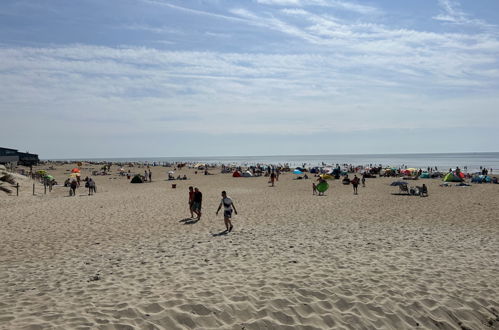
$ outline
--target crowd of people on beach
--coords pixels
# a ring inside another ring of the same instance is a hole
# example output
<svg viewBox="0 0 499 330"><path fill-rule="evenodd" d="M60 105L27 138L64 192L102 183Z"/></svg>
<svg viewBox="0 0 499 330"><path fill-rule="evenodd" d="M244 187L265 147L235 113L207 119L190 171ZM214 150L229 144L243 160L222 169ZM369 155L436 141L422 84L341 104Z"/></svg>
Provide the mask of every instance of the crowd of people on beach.
<svg viewBox="0 0 499 330"><path fill-rule="evenodd" d="M345 185L351 185L355 196L359 194L359 185L366 187L367 178L382 177L401 177L405 180L416 180L420 178L443 178L447 174L451 173L457 178L462 180L475 178L479 175L485 177L493 173L492 168L480 167L480 173L469 173L466 165L462 170L458 167L440 173L438 166L415 169L409 168L405 165L397 167L390 167L379 164L370 164L362 166L355 166L351 164L342 164L328 165L322 162L322 166L315 166L307 167L307 163L294 169L301 174L293 179L298 180L307 180L311 177L314 178L312 185L312 195L323 196L329 185L327 180L336 179ZM109 176L112 164L120 166L119 174L128 178L132 176L139 176L142 182L152 182L152 172L150 166L172 166L175 170L168 172L168 180L188 180L186 174L174 176L174 171L187 167L194 169L196 174L200 171L206 175L212 175L208 169L220 169L221 173L246 173L250 176L261 176L268 177L269 187L275 187L282 173L293 171L289 164L277 165L258 164L246 166L236 165L201 164L194 165L189 163L147 164L128 163L128 167L136 167L144 170L143 174L132 174L130 169L126 172L123 167L127 164L114 164L108 163L101 168ZM233 214L238 214L233 201L228 195L226 191L222 191L220 203L216 212L217 216L223 207L224 222L227 233L232 231L234 227L232 221ZM203 195L198 187L189 186L189 203L190 218L196 221L201 221L202 211ZM79 172L78 175L65 179L64 186L69 188L69 196L76 196L77 190L81 185ZM95 180L87 176L83 181L88 191L88 195L94 195L97 191ZM428 187L424 184L416 187L419 195L427 195ZM51 176L36 174L37 179L47 181ZM484 182L499 183L496 177ZM52 182L56 184L55 179L51 178ZM353 178L348 176L353 174Z"/></svg>

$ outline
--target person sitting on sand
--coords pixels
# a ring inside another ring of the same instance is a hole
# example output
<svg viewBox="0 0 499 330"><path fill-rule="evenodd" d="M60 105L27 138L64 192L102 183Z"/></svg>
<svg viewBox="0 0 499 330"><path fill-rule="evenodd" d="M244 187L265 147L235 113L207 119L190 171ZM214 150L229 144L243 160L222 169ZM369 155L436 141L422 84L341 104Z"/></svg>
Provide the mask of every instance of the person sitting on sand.
<svg viewBox="0 0 499 330"><path fill-rule="evenodd" d="M224 222L226 226L226 230L227 232L231 232L233 228L233 226L231 222L232 212L233 210L236 215L237 215L237 211L233 202L231 198L227 196L227 195L226 191L222 191L221 196L222 194L222 199L216 212L217 216L223 204L224 208Z"/></svg>

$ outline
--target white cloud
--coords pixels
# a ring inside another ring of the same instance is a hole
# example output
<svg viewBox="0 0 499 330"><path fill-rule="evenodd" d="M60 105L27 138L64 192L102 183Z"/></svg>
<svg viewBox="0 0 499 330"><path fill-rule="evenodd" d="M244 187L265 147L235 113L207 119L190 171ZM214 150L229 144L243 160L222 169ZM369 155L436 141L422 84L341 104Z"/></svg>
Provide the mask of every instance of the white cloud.
<svg viewBox="0 0 499 330"><path fill-rule="evenodd" d="M314 6L331 7L362 14L376 14L381 12L378 8L359 4L353 2L330 0L256 0L257 3L266 5L287 6L301 7Z"/></svg>
<svg viewBox="0 0 499 330"><path fill-rule="evenodd" d="M63 47L30 48L26 47L0 48L0 102L3 112L12 118L32 117L37 122L47 122L62 125L76 120L81 125L89 124L107 127L107 133L128 130L135 132L187 131L217 134L221 120L231 122L224 133L240 133L311 134L315 132L431 126L453 127L463 125L466 107L476 106L477 98L456 96L463 90L468 94L497 85L497 70L491 70L481 66L495 59L482 55L455 54L452 58L434 51L400 57L380 52L369 55L332 53L324 54L285 55L207 52L176 52L134 47L120 48L74 45ZM487 97L481 101L484 113L493 118L496 98ZM350 122L352 116L362 118L362 123ZM416 119L406 120L408 113L417 114ZM429 123L425 116L431 116L433 120ZM433 112L439 107L438 116Z"/></svg>
<svg viewBox="0 0 499 330"><path fill-rule="evenodd" d="M433 18L436 20L458 25L466 25L473 26L484 29L488 30L497 31L497 26L487 23L486 21L474 18L462 10L459 2L455 0L438 0L439 4L443 11L443 12Z"/></svg>

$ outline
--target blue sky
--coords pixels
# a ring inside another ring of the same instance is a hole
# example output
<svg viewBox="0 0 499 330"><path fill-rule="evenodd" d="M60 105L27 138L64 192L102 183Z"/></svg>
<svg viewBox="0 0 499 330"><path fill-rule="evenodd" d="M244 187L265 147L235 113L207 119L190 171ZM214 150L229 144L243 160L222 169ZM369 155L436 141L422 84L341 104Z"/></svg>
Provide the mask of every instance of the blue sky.
<svg viewBox="0 0 499 330"><path fill-rule="evenodd" d="M39 153L42 158L311 154L487 151L497 151L496 142L499 136L499 0L356 1L336 0L255 0L235 1L213 0L182 1L166 0L44 0L1 0L0 5L0 145Z"/></svg>

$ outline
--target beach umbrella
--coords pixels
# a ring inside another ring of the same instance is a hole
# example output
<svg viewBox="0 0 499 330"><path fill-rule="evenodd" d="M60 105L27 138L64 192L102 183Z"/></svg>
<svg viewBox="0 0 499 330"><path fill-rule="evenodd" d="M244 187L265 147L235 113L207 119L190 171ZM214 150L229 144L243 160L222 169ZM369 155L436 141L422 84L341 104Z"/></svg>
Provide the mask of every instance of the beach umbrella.
<svg viewBox="0 0 499 330"><path fill-rule="evenodd" d="M389 185L393 186L396 186L407 185L407 182L401 181L396 181L394 182L393 182Z"/></svg>
<svg viewBox="0 0 499 330"><path fill-rule="evenodd" d="M173 171L169 171L168 174L174 174L176 172Z"/></svg>
<svg viewBox="0 0 499 330"><path fill-rule="evenodd" d="M293 174L295 174L299 175L303 174L303 172L297 169L296 168L293 172Z"/></svg>
<svg viewBox="0 0 499 330"><path fill-rule="evenodd" d="M76 168L74 168L70 171L73 173L80 173L80 169Z"/></svg>
<svg viewBox="0 0 499 330"><path fill-rule="evenodd" d="M46 175L45 178L49 180L53 180L55 178L51 175Z"/></svg>

